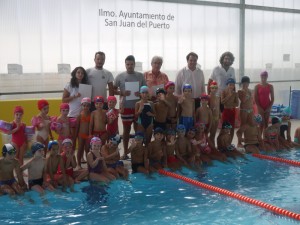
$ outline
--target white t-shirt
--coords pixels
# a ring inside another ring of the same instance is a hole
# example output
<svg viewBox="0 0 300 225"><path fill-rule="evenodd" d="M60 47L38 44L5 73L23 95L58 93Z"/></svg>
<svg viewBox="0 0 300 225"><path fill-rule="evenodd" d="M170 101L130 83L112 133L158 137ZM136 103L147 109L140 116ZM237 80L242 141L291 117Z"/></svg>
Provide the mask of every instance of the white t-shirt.
<svg viewBox="0 0 300 225"><path fill-rule="evenodd" d="M81 110L81 98L76 98L69 102L70 111L69 109L68 117L76 117L80 114ZM78 94L79 90L80 89L76 87L72 87L70 83L67 83L64 88L66 90L70 93L70 96L74 96Z"/></svg>
<svg viewBox="0 0 300 225"><path fill-rule="evenodd" d="M107 97L107 85L108 83L112 83L114 80L114 78L111 72L105 69L97 69L94 67L95 68L90 68L86 70L88 77L88 82L91 86L92 84L92 102L95 96L102 96L106 101Z"/></svg>
<svg viewBox="0 0 300 225"><path fill-rule="evenodd" d="M234 78L232 79L236 80L235 75L235 71L233 67L228 67L230 68L226 71L222 66L218 66L214 68L210 77L210 79L216 81L218 84L218 95L221 96L222 91L227 87L226 83L229 78Z"/></svg>

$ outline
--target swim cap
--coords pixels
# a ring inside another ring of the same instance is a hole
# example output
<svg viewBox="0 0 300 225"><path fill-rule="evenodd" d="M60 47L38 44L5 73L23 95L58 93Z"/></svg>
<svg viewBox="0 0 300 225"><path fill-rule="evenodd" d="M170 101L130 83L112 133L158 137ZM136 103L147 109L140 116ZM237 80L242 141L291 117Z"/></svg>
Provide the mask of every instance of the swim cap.
<svg viewBox="0 0 300 225"><path fill-rule="evenodd" d="M71 143L69 144L73 145L73 143L71 139L67 138L63 140L62 145L66 144L67 143Z"/></svg>
<svg viewBox="0 0 300 225"><path fill-rule="evenodd" d="M183 90L187 89L191 89L192 91L192 86L189 84L184 84L183 86Z"/></svg>
<svg viewBox="0 0 300 225"><path fill-rule="evenodd" d="M262 76L260 77L264 76L268 77L268 72L266 71L262 71L264 72L261 72L260 76Z"/></svg>
<svg viewBox="0 0 300 225"><path fill-rule="evenodd" d="M120 135L116 134L115 136L110 138L111 142L113 142L113 143L118 145L121 141L121 139Z"/></svg>
<svg viewBox="0 0 300 225"><path fill-rule="evenodd" d="M107 99L107 101L113 101L117 102L117 100L115 96L108 96Z"/></svg>
<svg viewBox="0 0 300 225"><path fill-rule="evenodd" d="M235 84L235 80L233 78L229 78L228 80L227 78L226 85L231 84Z"/></svg>
<svg viewBox="0 0 300 225"><path fill-rule="evenodd" d="M104 98L101 96L95 96L94 99L94 103L101 102L99 103L104 103Z"/></svg>
<svg viewBox="0 0 300 225"><path fill-rule="evenodd" d="M135 139L144 139L144 133L140 131L137 131L135 134Z"/></svg>
<svg viewBox="0 0 300 225"><path fill-rule="evenodd" d="M185 131L186 129L184 125L182 124L178 124L176 128L177 132L180 131Z"/></svg>
<svg viewBox="0 0 300 225"><path fill-rule="evenodd" d="M262 121L262 116L260 114L256 114L255 116L254 114L254 119L256 123L260 124Z"/></svg>
<svg viewBox="0 0 300 225"><path fill-rule="evenodd" d="M45 147L46 146L39 142L34 142L31 147L31 151L34 156L35 152L41 149L44 150Z"/></svg>
<svg viewBox="0 0 300 225"><path fill-rule="evenodd" d="M165 85L164 87L166 91L170 86L175 86L175 83L171 81L168 81Z"/></svg>
<svg viewBox="0 0 300 225"><path fill-rule="evenodd" d="M17 113L22 113L23 115L24 111L24 110L22 106L16 106L14 109L14 114Z"/></svg>
<svg viewBox="0 0 300 225"><path fill-rule="evenodd" d="M98 137L93 137L90 142L90 145L94 143L98 143L102 144L102 142L100 138Z"/></svg>
<svg viewBox="0 0 300 225"><path fill-rule="evenodd" d="M2 154L4 157L7 153L10 154L16 153L16 150L13 145L9 144L4 144L3 148L2 149Z"/></svg>
<svg viewBox="0 0 300 225"><path fill-rule="evenodd" d="M232 126L228 121L224 121L222 124L222 129L231 129L232 127Z"/></svg>
<svg viewBox="0 0 300 225"><path fill-rule="evenodd" d="M149 89L147 86L141 86L140 91L140 93L148 93Z"/></svg>
<svg viewBox="0 0 300 225"><path fill-rule="evenodd" d="M283 115L281 116L290 116L291 114L291 108L289 107L287 107L283 109L281 114Z"/></svg>
<svg viewBox="0 0 300 225"><path fill-rule="evenodd" d="M48 150L51 150L53 145L58 145L58 141L54 140L53 141L49 141L48 146Z"/></svg>
<svg viewBox="0 0 300 225"><path fill-rule="evenodd" d="M166 94L166 90L165 92L164 88L157 88L156 93L156 95L160 94L163 93L161 94Z"/></svg>
<svg viewBox="0 0 300 225"><path fill-rule="evenodd" d="M247 76L243 76L241 80L241 83L250 83L250 78Z"/></svg>
<svg viewBox="0 0 300 225"><path fill-rule="evenodd" d="M218 85L216 81L212 81L209 86L210 87L218 87Z"/></svg>
<svg viewBox="0 0 300 225"><path fill-rule="evenodd" d="M203 93L202 95L201 93L200 99L203 100L209 100L209 96L207 94Z"/></svg>
<svg viewBox="0 0 300 225"><path fill-rule="evenodd" d="M69 104L67 103L61 103L60 106L61 111L62 109L67 110L69 110Z"/></svg>
<svg viewBox="0 0 300 225"><path fill-rule="evenodd" d="M86 97L81 100L81 104L86 103L91 104L91 99L88 97Z"/></svg>
<svg viewBox="0 0 300 225"><path fill-rule="evenodd" d="M275 116L276 117L272 117L271 121L272 125L276 124L281 122L281 119L279 117Z"/></svg>
<svg viewBox="0 0 300 225"><path fill-rule="evenodd" d="M166 134L169 135L176 135L176 131L173 129L167 129Z"/></svg>
<svg viewBox="0 0 300 225"><path fill-rule="evenodd" d="M164 132L164 130L162 128L158 127L154 129L154 135L158 133L163 134Z"/></svg>
<svg viewBox="0 0 300 225"><path fill-rule="evenodd" d="M39 110L42 110L44 107L49 105L48 101L44 99L42 99L38 101L37 104Z"/></svg>

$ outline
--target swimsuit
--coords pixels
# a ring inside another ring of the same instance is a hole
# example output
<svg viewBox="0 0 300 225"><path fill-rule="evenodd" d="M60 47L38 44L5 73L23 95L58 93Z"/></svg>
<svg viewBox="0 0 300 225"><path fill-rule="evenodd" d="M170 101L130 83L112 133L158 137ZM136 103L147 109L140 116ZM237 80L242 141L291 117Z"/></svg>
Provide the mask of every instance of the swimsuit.
<svg viewBox="0 0 300 225"><path fill-rule="evenodd" d="M192 117L185 117L181 116L179 119L179 124L183 124L185 127L186 131L187 131L192 127L194 126L194 118Z"/></svg>
<svg viewBox="0 0 300 225"><path fill-rule="evenodd" d="M15 178L11 178L13 179L2 181L0 181L0 186L5 185L11 186L12 184L16 182Z"/></svg>
<svg viewBox="0 0 300 225"><path fill-rule="evenodd" d="M209 154L211 151L211 149L208 145L207 140L205 136L205 134L202 139L199 141L198 140L199 144L198 143L197 147L200 153L202 153Z"/></svg>
<svg viewBox="0 0 300 225"><path fill-rule="evenodd" d="M89 137L89 135L84 133L79 133L78 136L82 139L87 140Z"/></svg>
<svg viewBox="0 0 300 225"><path fill-rule="evenodd" d="M263 110L266 110L269 106L270 108L270 105L271 101L269 96L270 96L271 91L270 90L270 86L271 88L270 84L268 84L265 86L264 86L260 84L258 84L257 89L257 95L259 104Z"/></svg>
<svg viewBox="0 0 300 225"><path fill-rule="evenodd" d="M138 118L138 119L137 123L140 124L145 128L143 129L146 129L151 125L153 121L153 117L152 116L148 116L147 114L148 112L152 112L152 108L150 103L144 103L144 106L142 111Z"/></svg>
<svg viewBox="0 0 300 225"><path fill-rule="evenodd" d="M226 121L230 123L232 127L235 127L235 108L224 108L223 112L222 113L222 120L223 122Z"/></svg>
<svg viewBox="0 0 300 225"><path fill-rule="evenodd" d="M39 130L36 131L36 135L39 136L45 141L48 139L49 133L49 125L51 122L51 120L42 119L40 116L39 118L41 118L40 120L40 124L43 124L43 128ZM39 126L39 124L36 125Z"/></svg>
<svg viewBox="0 0 300 225"><path fill-rule="evenodd" d="M153 126L153 128L154 130L159 127L160 128L164 130L166 130L166 127L167 123L166 122L164 123L158 122L154 120L153 123L154 128Z"/></svg>
<svg viewBox="0 0 300 225"><path fill-rule="evenodd" d="M108 168L113 168L114 169L119 166L124 166L124 163L121 161L117 161L117 162L110 164L106 164Z"/></svg>
<svg viewBox="0 0 300 225"><path fill-rule="evenodd" d="M138 172L138 168L141 167L145 167L144 164L145 163L132 163L131 168L132 166L132 173L137 173Z"/></svg>
<svg viewBox="0 0 300 225"><path fill-rule="evenodd" d="M168 156L167 159L167 163L175 163L180 161L175 157L177 156L172 155L170 156Z"/></svg>
<svg viewBox="0 0 300 225"><path fill-rule="evenodd" d="M99 137L99 138L108 132L105 130L102 131L93 131L93 136Z"/></svg>
<svg viewBox="0 0 300 225"><path fill-rule="evenodd" d="M103 172L103 166L100 160L99 159L98 163L94 168L90 167L89 163L88 165L88 169L89 173L95 173L99 174ZM96 157L93 152L91 152L93 156L93 160L97 159L96 158Z"/></svg>
<svg viewBox="0 0 300 225"><path fill-rule="evenodd" d="M20 147L25 143L27 138L26 139L26 135L25 131L26 125L23 123L22 122L18 130L14 133L12 133L12 142L16 144L18 148L22 148ZM14 122L13 121L12 128L13 129L17 127L17 124Z"/></svg>
<svg viewBox="0 0 300 225"><path fill-rule="evenodd" d="M86 116L82 114L80 116L80 124L83 123L90 123L90 119L91 117L90 113L88 116ZM78 136L82 139L87 140L89 137L90 136L86 133L79 133Z"/></svg>
<svg viewBox="0 0 300 225"><path fill-rule="evenodd" d="M43 184L43 178L38 178L40 179L29 180L28 182L29 188L30 190L33 186L38 185L42 186Z"/></svg>
<svg viewBox="0 0 300 225"><path fill-rule="evenodd" d="M240 111L243 111L247 113L252 113L253 111L253 109L240 109Z"/></svg>
<svg viewBox="0 0 300 225"><path fill-rule="evenodd" d="M110 109L113 110L114 115L115 113L116 118L111 124L107 123L106 129L108 133L108 136L111 137L115 136L118 132L118 110L116 109Z"/></svg>
<svg viewBox="0 0 300 225"><path fill-rule="evenodd" d="M73 167L69 166L71 167L65 168L65 171L66 175L70 175L68 176L73 177L73 173L74 173ZM64 164L66 164L67 158L67 157L64 153L64 151L61 155L62 157L62 161L63 159ZM61 176L62 172L59 164L58 167L57 174L60 174Z"/></svg>

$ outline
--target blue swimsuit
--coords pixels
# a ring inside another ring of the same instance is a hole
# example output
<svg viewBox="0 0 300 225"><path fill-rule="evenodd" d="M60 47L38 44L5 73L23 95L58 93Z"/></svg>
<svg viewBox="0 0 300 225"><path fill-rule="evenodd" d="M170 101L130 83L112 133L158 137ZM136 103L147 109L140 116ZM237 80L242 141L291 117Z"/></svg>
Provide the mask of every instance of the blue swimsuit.
<svg viewBox="0 0 300 225"><path fill-rule="evenodd" d="M137 123L142 125L144 128L145 129L146 129L151 125L153 121L153 117L152 116L148 116L147 113L148 112L152 112L152 108L150 103L144 103L144 107L140 115L139 115Z"/></svg>

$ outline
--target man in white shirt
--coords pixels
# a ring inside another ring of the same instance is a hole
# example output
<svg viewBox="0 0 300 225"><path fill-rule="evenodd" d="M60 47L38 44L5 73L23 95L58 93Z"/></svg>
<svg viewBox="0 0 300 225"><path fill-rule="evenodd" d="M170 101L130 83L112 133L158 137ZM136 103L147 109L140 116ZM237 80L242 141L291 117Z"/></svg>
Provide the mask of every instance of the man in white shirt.
<svg viewBox="0 0 300 225"><path fill-rule="evenodd" d="M92 95L91 99L93 100L95 96L102 96L105 100L104 109L107 109L107 101L106 103L107 95L107 85L109 90L109 95L112 96L114 95L113 84L114 78L111 72L103 68L103 66L105 62L105 53L100 51L95 53L95 59L94 57L95 67L87 69L86 71L88 76L88 83L92 85ZM91 110L95 110L94 102L92 102L91 106Z"/></svg>
<svg viewBox="0 0 300 225"><path fill-rule="evenodd" d="M192 85L192 97L194 98L195 102L195 111L200 105L200 98L201 94L205 94L206 93L205 88L205 81L203 71L199 68L197 66L198 55L194 52L190 52L186 57L187 61L187 66L180 70L177 75L176 77L175 84L175 93L178 97L182 95L182 89L185 84L189 84Z"/></svg>

